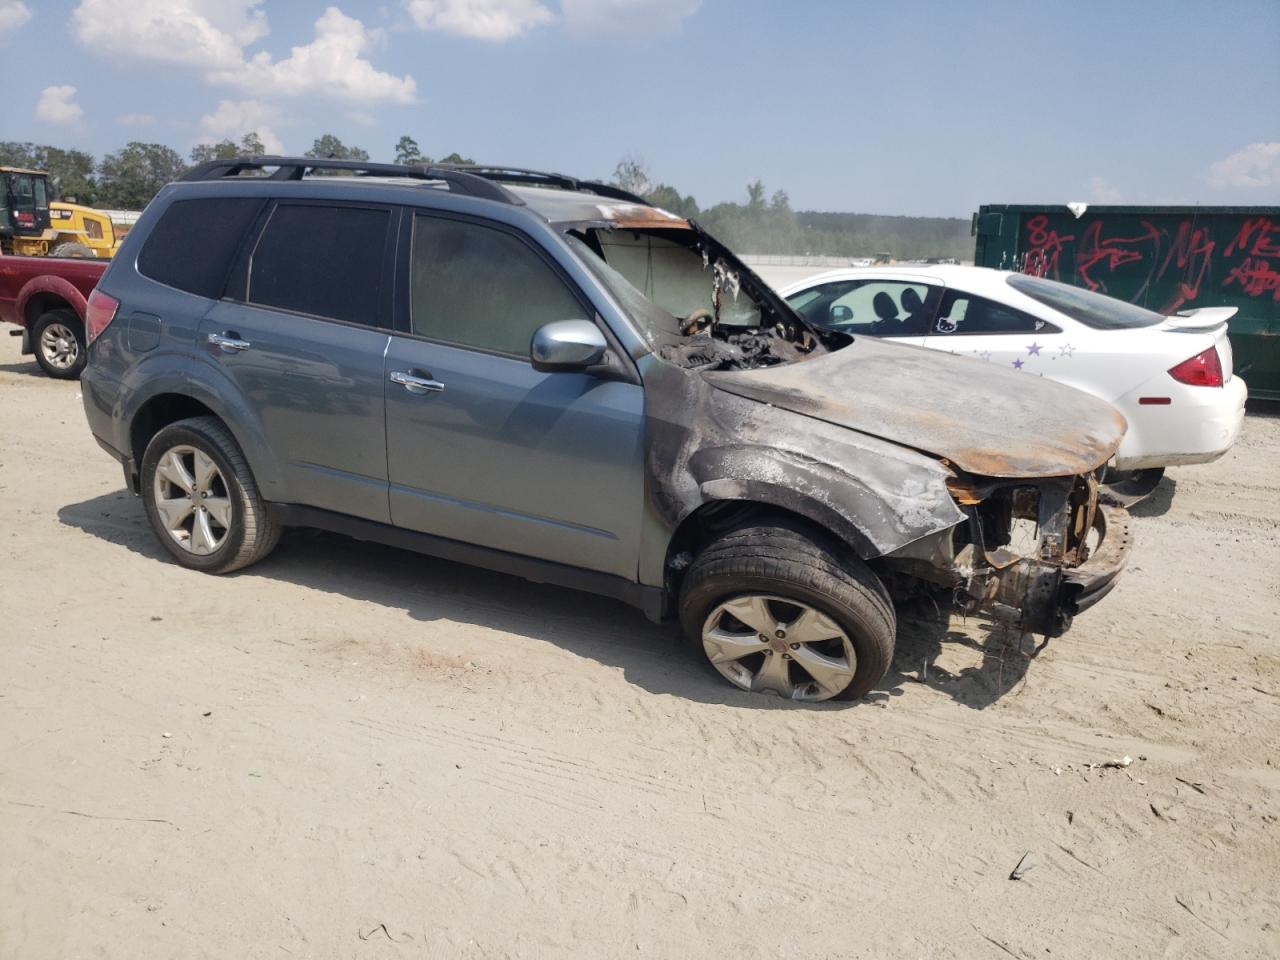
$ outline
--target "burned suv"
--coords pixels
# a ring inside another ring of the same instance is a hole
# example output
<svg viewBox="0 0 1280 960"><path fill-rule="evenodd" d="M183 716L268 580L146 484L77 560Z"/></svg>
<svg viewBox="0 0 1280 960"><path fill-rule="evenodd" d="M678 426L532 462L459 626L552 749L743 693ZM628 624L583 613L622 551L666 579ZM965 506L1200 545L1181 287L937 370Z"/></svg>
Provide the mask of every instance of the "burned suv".
<svg viewBox="0 0 1280 960"><path fill-rule="evenodd" d="M509 168L412 167L272 157L209 162L161 191L130 234L88 304L84 408L97 441L120 462L162 545L181 566L219 574L265 558L289 524L320 528L623 599L657 621L676 614L692 644L724 678L741 688L801 700L860 697L880 682L893 657L896 623L891 594L923 585L949 591L965 612L993 615L1024 635L1057 635L1112 587L1128 548L1124 513L1098 502L1098 481L1125 428L1108 405L1060 384L1003 374L979 362L812 328L722 245L695 225L611 186Z"/></svg>

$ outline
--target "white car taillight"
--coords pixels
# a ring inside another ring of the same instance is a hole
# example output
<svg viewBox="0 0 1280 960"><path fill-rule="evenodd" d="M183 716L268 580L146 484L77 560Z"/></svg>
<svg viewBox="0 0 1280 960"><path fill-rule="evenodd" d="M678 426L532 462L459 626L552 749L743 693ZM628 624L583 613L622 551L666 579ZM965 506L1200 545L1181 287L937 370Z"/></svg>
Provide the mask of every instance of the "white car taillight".
<svg viewBox="0 0 1280 960"><path fill-rule="evenodd" d="M1222 366L1216 347L1211 347L1171 368L1168 372L1175 380L1188 385L1222 387L1224 382Z"/></svg>

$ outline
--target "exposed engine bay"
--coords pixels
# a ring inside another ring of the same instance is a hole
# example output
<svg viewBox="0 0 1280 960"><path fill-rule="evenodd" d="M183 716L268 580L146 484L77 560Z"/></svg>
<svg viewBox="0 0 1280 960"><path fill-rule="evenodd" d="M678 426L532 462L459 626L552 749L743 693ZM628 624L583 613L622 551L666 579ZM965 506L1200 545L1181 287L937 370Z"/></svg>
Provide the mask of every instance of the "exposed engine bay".
<svg viewBox="0 0 1280 960"><path fill-rule="evenodd" d="M947 533L924 538L886 557L888 565L921 579L952 588L955 607L963 613L986 614L1025 633L1059 637L1070 625L1072 616L1097 602L1112 587L1122 565L1129 538L1124 512L1098 500L1101 467L1085 476L1040 479L1028 482L951 478L947 485L968 520ZM1088 591L1074 573L1091 558L1094 562Z"/></svg>
<svg viewBox="0 0 1280 960"><path fill-rule="evenodd" d="M847 336L813 329L727 249L696 227L689 229L656 228L638 229L611 226L575 230L569 235L583 244L610 269L604 278L630 307L638 295L661 314L660 322L639 318L656 340L656 351L664 360L688 369L743 370L779 365L822 353L848 342ZM623 280L630 290L618 291L617 280Z"/></svg>

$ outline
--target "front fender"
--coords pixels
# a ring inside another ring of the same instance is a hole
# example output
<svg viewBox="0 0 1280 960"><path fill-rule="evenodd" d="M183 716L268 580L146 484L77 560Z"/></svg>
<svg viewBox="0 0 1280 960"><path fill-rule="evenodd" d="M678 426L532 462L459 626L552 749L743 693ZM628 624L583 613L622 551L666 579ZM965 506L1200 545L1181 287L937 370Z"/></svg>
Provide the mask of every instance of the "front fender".
<svg viewBox="0 0 1280 960"><path fill-rule="evenodd" d="M948 528L965 519L946 487L947 472L933 459L825 424L801 434L793 424L756 424L777 436L769 446L745 442L703 448L692 455L688 466L702 503L722 499L745 500L776 506L809 518L850 544L863 559L878 557L925 536ZM772 408L764 408L764 418L793 416Z"/></svg>
<svg viewBox="0 0 1280 960"><path fill-rule="evenodd" d="M212 362L177 353L153 353L133 365L121 381L111 419L123 429L118 450L132 451L131 437L134 420L149 402L165 394L174 394L191 398L206 406L226 424L244 454L264 499L283 502L289 499L284 485L279 461L267 440L263 423L253 407L244 401L241 389L220 366Z"/></svg>
<svg viewBox="0 0 1280 960"><path fill-rule="evenodd" d="M656 360L645 364L646 416L646 461L652 514L661 533L643 544L640 569L642 583L661 583L668 543L682 522L704 504L718 500L742 500L774 506L804 516L846 541L864 560L882 556L926 536L954 526L965 519L946 486L950 471L938 460L908 448L840 426L716 389L695 373Z"/></svg>

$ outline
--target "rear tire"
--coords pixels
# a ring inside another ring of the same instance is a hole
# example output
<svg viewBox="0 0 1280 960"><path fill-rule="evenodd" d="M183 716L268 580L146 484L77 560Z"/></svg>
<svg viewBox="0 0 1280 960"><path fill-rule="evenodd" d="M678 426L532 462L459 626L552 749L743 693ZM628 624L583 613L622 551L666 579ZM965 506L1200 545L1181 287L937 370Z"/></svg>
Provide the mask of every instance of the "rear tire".
<svg viewBox="0 0 1280 960"><path fill-rule="evenodd" d="M866 695L883 679L892 661L897 623L891 600L879 578L849 549L807 525L779 518L741 527L715 540L695 558L682 582L679 619L690 643L720 675L744 690L769 690L787 698L802 700L852 700Z"/></svg>
<svg viewBox="0 0 1280 960"><path fill-rule="evenodd" d="M269 512L241 450L224 424L214 416L181 420L160 430L150 441L142 458L140 485L148 520L162 545L181 566L219 575L246 567L264 558L277 545L282 529Z"/></svg>
<svg viewBox="0 0 1280 960"><path fill-rule="evenodd" d="M74 311L64 308L43 313L31 327L31 343L37 362L48 376L59 379L78 379L88 359L83 325Z"/></svg>

